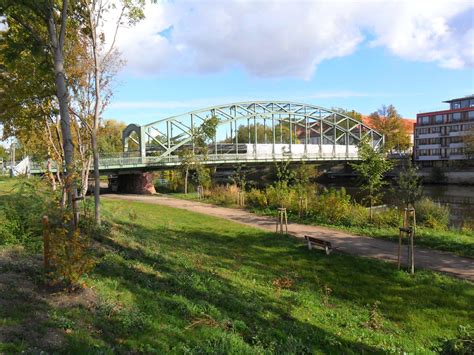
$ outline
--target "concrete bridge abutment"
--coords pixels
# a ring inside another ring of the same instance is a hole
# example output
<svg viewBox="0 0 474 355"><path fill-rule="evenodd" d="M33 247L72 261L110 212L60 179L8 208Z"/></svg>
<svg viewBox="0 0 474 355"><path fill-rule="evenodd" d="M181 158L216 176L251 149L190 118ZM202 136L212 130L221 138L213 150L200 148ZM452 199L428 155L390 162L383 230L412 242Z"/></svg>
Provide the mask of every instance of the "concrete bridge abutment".
<svg viewBox="0 0 474 355"><path fill-rule="evenodd" d="M134 173L122 174L118 174L118 192L136 194L151 195L156 193L154 185L154 176L153 172L132 172Z"/></svg>

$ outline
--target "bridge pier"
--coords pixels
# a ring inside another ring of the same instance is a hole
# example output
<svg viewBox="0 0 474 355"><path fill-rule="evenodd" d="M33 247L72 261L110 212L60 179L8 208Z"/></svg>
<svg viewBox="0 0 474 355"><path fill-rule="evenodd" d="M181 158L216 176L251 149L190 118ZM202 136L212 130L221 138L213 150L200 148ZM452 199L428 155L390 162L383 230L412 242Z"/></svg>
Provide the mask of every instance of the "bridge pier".
<svg viewBox="0 0 474 355"><path fill-rule="evenodd" d="M124 193L141 194L149 195L151 194L155 194L156 192L153 181L154 181L154 174L151 172L134 172L136 173L122 174L118 174L118 192Z"/></svg>

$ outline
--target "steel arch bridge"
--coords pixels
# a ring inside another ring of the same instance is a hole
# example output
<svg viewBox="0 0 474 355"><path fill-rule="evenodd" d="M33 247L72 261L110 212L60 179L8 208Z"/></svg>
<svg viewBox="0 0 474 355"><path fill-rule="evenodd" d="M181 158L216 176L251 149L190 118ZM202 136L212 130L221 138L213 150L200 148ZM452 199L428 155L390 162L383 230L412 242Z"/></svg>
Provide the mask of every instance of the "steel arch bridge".
<svg viewBox="0 0 474 355"><path fill-rule="evenodd" d="M242 102L210 107L167 118L142 126L131 124L123 132L124 153L129 154L130 158L134 155L153 164L175 165L180 163L180 151L187 149L195 151L193 135L201 124L207 120L214 117L218 119L216 134L208 146L208 153L203 162L212 163L264 162L280 159L316 161L321 160L358 160L357 147L361 140L366 139L376 148L383 144L383 136L363 123L341 113L333 110L313 105L283 101L257 101L255 102Z"/></svg>
<svg viewBox="0 0 474 355"><path fill-rule="evenodd" d="M384 136L357 120L333 110L313 105L286 101L256 101L234 103L210 107L159 120L143 126L131 124L123 130L123 141L124 153L117 156L101 156L99 167L102 173L112 172L162 169L179 165L182 161L180 153L186 150L195 152L195 141L193 137L202 123L211 118L216 118L218 122L215 136L207 143L208 153L204 156L194 155L204 164L214 165L221 164L256 163L272 162L276 160L305 161L351 161L358 160L358 144L365 139L376 149L384 143ZM39 173L45 170L43 166L32 164L31 173Z"/></svg>

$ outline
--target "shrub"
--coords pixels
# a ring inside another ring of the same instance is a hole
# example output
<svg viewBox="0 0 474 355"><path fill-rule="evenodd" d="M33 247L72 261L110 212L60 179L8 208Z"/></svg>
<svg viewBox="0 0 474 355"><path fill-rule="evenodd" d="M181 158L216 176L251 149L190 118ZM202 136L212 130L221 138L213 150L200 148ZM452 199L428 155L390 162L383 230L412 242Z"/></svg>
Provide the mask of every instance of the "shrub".
<svg viewBox="0 0 474 355"><path fill-rule="evenodd" d="M285 182L280 182L282 183L277 183L273 186L269 186L265 191L266 196L267 200L269 206L275 208L283 207L284 208L291 209L296 201L296 192L288 186Z"/></svg>
<svg viewBox="0 0 474 355"><path fill-rule="evenodd" d="M447 340L444 342L439 352L442 354L457 354L461 355L474 353L474 329L470 326L459 326L456 338Z"/></svg>
<svg viewBox="0 0 474 355"><path fill-rule="evenodd" d="M248 192L246 194L246 201L249 206L256 208L265 208L269 205L268 204L267 198L265 192L262 191L254 188L253 188Z"/></svg>
<svg viewBox="0 0 474 355"><path fill-rule="evenodd" d="M338 190L334 189L326 190L310 202L310 207L317 220L325 223L336 224L349 224L350 212L352 207L351 198L346 192L344 188Z"/></svg>
<svg viewBox="0 0 474 355"><path fill-rule="evenodd" d="M449 223L449 218L450 212L449 207L440 204L433 201L428 198L424 198L419 201L415 203L415 206L417 222L430 228L439 229L446 229Z"/></svg>
<svg viewBox="0 0 474 355"><path fill-rule="evenodd" d="M36 252L40 251L42 246L42 229L41 218L48 210L55 198L54 194L39 180L33 178L29 180L22 180L17 186L16 192L8 196L3 197L5 201L0 207L0 245L21 245L29 251Z"/></svg>
<svg viewBox="0 0 474 355"><path fill-rule="evenodd" d="M401 218L400 214L398 210L393 208L389 208L387 209L379 210L374 213L372 223L378 227L398 227L400 224Z"/></svg>
<svg viewBox="0 0 474 355"><path fill-rule="evenodd" d="M237 203L238 195L239 191L240 191L238 187L234 185L228 186L217 186L205 192L205 196L209 198L214 203L219 205L228 206L236 205Z"/></svg>

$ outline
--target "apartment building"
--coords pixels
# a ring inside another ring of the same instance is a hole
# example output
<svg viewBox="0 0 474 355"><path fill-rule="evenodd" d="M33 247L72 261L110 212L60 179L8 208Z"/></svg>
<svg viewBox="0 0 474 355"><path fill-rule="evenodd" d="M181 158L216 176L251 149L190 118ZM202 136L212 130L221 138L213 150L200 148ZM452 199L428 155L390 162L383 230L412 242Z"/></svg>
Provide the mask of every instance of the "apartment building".
<svg viewBox="0 0 474 355"><path fill-rule="evenodd" d="M474 95L465 97L452 99L443 102L450 104L449 109L439 111L427 112L417 114L417 120L415 126L414 149L414 159L417 164L422 167L454 167L467 160L464 150L463 136L467 134L470 130L474 129Z"/></svg>

